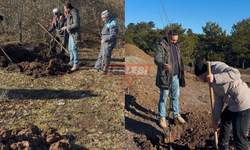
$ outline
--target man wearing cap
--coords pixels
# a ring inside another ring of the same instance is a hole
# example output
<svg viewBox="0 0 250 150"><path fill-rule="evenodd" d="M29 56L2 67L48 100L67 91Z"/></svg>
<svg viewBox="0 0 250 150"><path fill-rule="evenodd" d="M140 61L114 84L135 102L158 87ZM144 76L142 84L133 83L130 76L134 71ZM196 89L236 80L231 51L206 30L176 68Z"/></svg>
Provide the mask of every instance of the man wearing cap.
<svg viewBox="0 0 250 150"><path fill-rule="evenodd" d="M102 12L101 15L102 20L105 24L102 30L102 31L101 49L98 58L98 59L93 69L89 70L92 71L98 72L99 69L102 62L103 60L104 64L103 67L103 71L101 71L102 75L104 73L106 66L110 64L112 51L115 47L117 43L117 39L116 37L118 33L118 24L108 11L109 10L106 10ZM103 49L105 54L103 59Z"/></svg>
<svg viewBox="0 0 250 150"><path fill-rule="evenodd" d="M248 143L247 133L250 121L250 90L245 82L242 82L240 72L235 68L231 67L226 64L222 62L216 61L210 62L211 66L211 75L208 76L207 65L202 62L196 63L195 68L195 75L199 77L203 81L212 83L214 94L214 100L215 118L216 122L212 126L216 132L218 129L218 123L220 119L220 134L218 140L218 145L221 150L227 150L229 145L229 136L232 124L233 134L233 139L237 150L249 150ZM224 104L227 104L226 108L222 111Z"/></svg>
<svg viewBox="0 0 250 150"><path fill-rule="evenodd" d="M177 42L178 40L178 32L174 30L169 30L171 31L167 32L166 37L162 38L159 43L156 47L154 59L154 61L157 66L156 85L160 90L160 96L158 106L158 110L159 124L162 128L166 128L167 126L165 119L166 111L166 103L169 92L171 92L171 101L173 114L173 118L177 120L182 124L186 122L185 121L181 116L179 113L179 106L180 86L185 88L184 67L180 47Z"/></svg>
<svg viewBox="0 0 250 150"><path fill-rule="evenodd" d="M71 71L75 71L78 70L79 66L78 61L78 51L77 47L81 40L81 33L80 22L80 18L78 9L74 7L69 3L67 3L66 5L65 3L64 9L67 15L67 26L62 28L62 30L67 30L67 31L69 34L69 44L70 60L69 65L72 66L73 66L71 70Z"/></svg>
<svg viewBox="0 0 250 150"><path fill-rule="evenodd" d="M65 49L67 44L68 38L68 33L60 29L66 25L65 16L64 14L61 14L58 8L54 8L56 9L53 9L54 16L55 16L52 21L51 28L47 31L50 33L56 30L56 34L55 39L62 44ZM58 55L56 49L57 43L53 38L51 41L50 47L51 57ZM65 52L66 51L62 48L61 47L61 51L59 55L58 56L59 59L63 59Z"/></svg>

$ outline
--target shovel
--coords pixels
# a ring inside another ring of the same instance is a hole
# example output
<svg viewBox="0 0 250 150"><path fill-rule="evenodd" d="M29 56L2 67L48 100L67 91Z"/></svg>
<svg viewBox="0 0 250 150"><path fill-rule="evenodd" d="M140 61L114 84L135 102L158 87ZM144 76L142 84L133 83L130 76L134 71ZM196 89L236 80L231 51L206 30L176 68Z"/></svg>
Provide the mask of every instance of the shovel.
<svg viewBox="0 0 250 150"><path fill-rule="evenodd" d="M52 37L63 49L64 50L68 53L69 53L68 50L65 49L60 42L57 41L46 29L38 22L39 25Z"/></svg>
<svg viewBox="0 0 250 150"><path fill-rule="evenodd" d="M1 46L0 48L6 57L8 58L12 65L8 66L6 69L6 70L11 71L16 71L20 72L20 69L18 65L13 62L4 50L4 46Z"/></svg>
<svg viewBox="0 0 250 150"><path fill-rule="evenodd" d="M213 84L209 83L210 97L211 101L211 105L212 113L213 123L215 123L215 118L214 103L214 95L212 85ZM214 131L215 145L217 147L215 147L217 150L218 142L217 131ZM207 64L208 70L208 75L211 75L211 70L210 63L208 60Z"/></svg>

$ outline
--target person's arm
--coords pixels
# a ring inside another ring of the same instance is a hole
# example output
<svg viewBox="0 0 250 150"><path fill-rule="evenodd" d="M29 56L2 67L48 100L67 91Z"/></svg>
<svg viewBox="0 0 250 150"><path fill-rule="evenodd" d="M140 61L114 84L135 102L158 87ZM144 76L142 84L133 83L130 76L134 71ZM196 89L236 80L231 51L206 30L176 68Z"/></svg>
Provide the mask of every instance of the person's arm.
<svg viewBox="0 0 250 150"><path fill-rule="evenodd" d="M73 14L72 12L73 24L69 25L67 25L67 30L70 34L71 32L69 31L76 29L80 27L80 17L78 12L74 12Z"/></svg>
<svg viewBox="0 0 250 150"><path fill-rule="evenodd" d="M106 36L105 36L103 40L106 42L107 41L112 41L114 37L115 38L117 36L118 32L118 24L115 23L111 25L110 28L110 35Z"/></svg>
<svg viewBox="0 0 250 150"><path fill-rule="evenodd" d="M224 72L218 74L214 74L214 80L216 81L213 81L217 84L225 84L233 81L236 80L240 79L241 76L239 71L236 69L232 67L229 67L224 70L226 71L222 71Z"/></svg>
<svg viewBox="0 0 250 150"><path fill-rule="evenodd" d="M48 31L49 33L53 32L56 28L54 22L57 21L53 18L52 22L51 27Z"/></svg>

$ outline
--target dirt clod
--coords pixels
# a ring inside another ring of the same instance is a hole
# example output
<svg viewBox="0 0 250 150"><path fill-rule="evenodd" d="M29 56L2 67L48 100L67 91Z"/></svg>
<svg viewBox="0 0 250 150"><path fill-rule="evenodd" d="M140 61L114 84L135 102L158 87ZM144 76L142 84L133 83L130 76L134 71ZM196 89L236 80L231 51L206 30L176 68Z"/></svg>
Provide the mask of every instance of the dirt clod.
<svg viewBox="0 0 250 150"><path fill-rule="evenodd" d="M55 129L50 127L46 127L42 133L37 126L27 123L26 122L23 126L12 130L8 130L4 128L0 128L0 138L1 136L0 149L3 150L7 150L11 149L16 150L22 149L23 150L35 150L33 149L40 150L73 150L73 148L69 140L67 139L63 139L61 135L57 133Z"/></svg>
<svg viewBox="0 0 250 150"><path fill-rule="evenodd" d="M51 145L49 150L56 150L54 149L63 150L73 150L73 149L68 139L63 139Z"/></svg>

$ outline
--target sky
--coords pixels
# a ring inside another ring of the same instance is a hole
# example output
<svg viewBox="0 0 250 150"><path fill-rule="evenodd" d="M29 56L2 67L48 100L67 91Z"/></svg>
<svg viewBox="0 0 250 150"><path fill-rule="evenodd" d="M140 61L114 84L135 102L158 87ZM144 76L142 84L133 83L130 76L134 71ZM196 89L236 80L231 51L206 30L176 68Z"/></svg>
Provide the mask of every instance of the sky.
<svg viewBox="0 0 250 150"><path fill-rule="evenodd" d="M225 29L227 34L230 34L233 24L236 24L244 19L250 18L250 0L171 0L173 1L167 0L125 0L125 24L126 28L129 23L136 23L154 21L156 28L163 29L163 22L166 27L167 23L165 17L163 8L161 2L162 1L170 23L175 23L182 24L182 27L185 29L191 28L194 33L201 34L203 33L202 26L205 27L207 21L216 22L221 27L224 32ZM162 24L161 16L163 20Z"/></svg>

